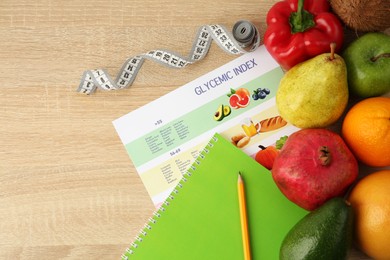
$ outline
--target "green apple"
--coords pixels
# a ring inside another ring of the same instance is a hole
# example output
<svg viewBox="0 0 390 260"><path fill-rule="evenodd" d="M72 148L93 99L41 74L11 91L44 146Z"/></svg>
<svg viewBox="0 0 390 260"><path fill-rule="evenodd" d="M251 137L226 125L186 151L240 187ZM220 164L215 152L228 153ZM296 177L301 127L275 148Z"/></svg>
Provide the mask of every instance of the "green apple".
<svg viewBox="0 0 390 260"><path fill-rule="evenodd" d="M390 92L390 36L379 32L372 32L364 35L350 44L346 49L342 55L347 66L348 81L348 85L351 93L364 98L368 97L377 96Z"/></svg>

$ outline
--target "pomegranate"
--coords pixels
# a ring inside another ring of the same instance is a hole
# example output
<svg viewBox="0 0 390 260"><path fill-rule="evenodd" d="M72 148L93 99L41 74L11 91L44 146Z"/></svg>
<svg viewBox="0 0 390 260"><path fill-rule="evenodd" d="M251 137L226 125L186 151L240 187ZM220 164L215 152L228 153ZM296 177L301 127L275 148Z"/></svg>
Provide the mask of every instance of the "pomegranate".
<svg viewBox="0 0 390 260"><path fill-rule="evenodd" d="M281 191L287 198L299 206L307 210L312 211L324 203L331 198L343 195L346 190L356 179L358 175L358 165L357 161L340 136L336 133L326 129L302 129L290 135L279 154L275 159L272 171L272 175L274 180Z"/></svg>

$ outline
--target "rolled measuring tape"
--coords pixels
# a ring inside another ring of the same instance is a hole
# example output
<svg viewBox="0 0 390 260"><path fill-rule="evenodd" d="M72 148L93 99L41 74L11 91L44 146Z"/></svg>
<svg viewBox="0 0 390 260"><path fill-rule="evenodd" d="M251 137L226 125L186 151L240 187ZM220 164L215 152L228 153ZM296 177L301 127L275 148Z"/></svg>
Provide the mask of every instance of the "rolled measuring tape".
<svg viewBox="0 0 390 260"><path fill-rule="evenodd" d="M199 28L190 53L187 58L172 51L164 50L154 50L127 59L114 81L104 69L100 69L88 70L84 72L79 86L77 91L86 94L91 94L98 88L105 90L116 90L126 88L132 85L138 72L146 59L150 60L171 68L183 68L188 65L197 62L205 57L210 47L212 40L216 42L218 46L228 53L238 55L253 51L259 47L260 43L260 35L257 29L251 22L244 20L240 20L234 24L231 34L224 26L218 24L212 25L205 25Z"/></svg>

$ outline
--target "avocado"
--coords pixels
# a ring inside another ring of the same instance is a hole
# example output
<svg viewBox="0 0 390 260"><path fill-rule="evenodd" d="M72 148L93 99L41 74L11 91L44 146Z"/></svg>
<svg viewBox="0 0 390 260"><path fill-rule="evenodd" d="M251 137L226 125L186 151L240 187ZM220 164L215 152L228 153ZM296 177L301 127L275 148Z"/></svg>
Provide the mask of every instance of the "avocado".
<svg viewBox="0 0 390 260"><path fill-rule="evenodd" d="M214 120L219 121L221 121L224 117L224 108L223 110L224 106L222 105L220 105L214 115Z"/></svg>
<svg viewBox="0 0 390 260"><path fill-rule="evenodd" d="M280 260L304 260L330 260L347 259L347 255L351 245L353 226L353 215L351 206L342 198L336 197L331 199L315 210L309 213L294 226L287 234L282 243L280 250Z"/></svg>
<svg viewBox="0 0 390 260"><path fill-rule="evenodd" d="M223 111L224 117L225 117L229 115L230 115L231 111L231 110L230 106L223 106Z"/></svg>

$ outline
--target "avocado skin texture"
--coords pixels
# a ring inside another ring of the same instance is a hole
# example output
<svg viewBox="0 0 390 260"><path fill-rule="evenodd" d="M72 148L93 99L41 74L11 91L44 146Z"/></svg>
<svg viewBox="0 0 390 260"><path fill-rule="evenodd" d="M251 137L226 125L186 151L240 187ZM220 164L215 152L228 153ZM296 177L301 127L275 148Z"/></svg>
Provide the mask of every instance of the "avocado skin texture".
<svg viewBox="0 0 390 260"><path fill-rule="evenodd" d="M280 250L280 260L336 260L347 259L348 252L350 248L352 240L353 224L353 212L351 207L346 203L344 199L337 197L330 200L315 210L309 213L292 228L283 240Z"/></svg>

